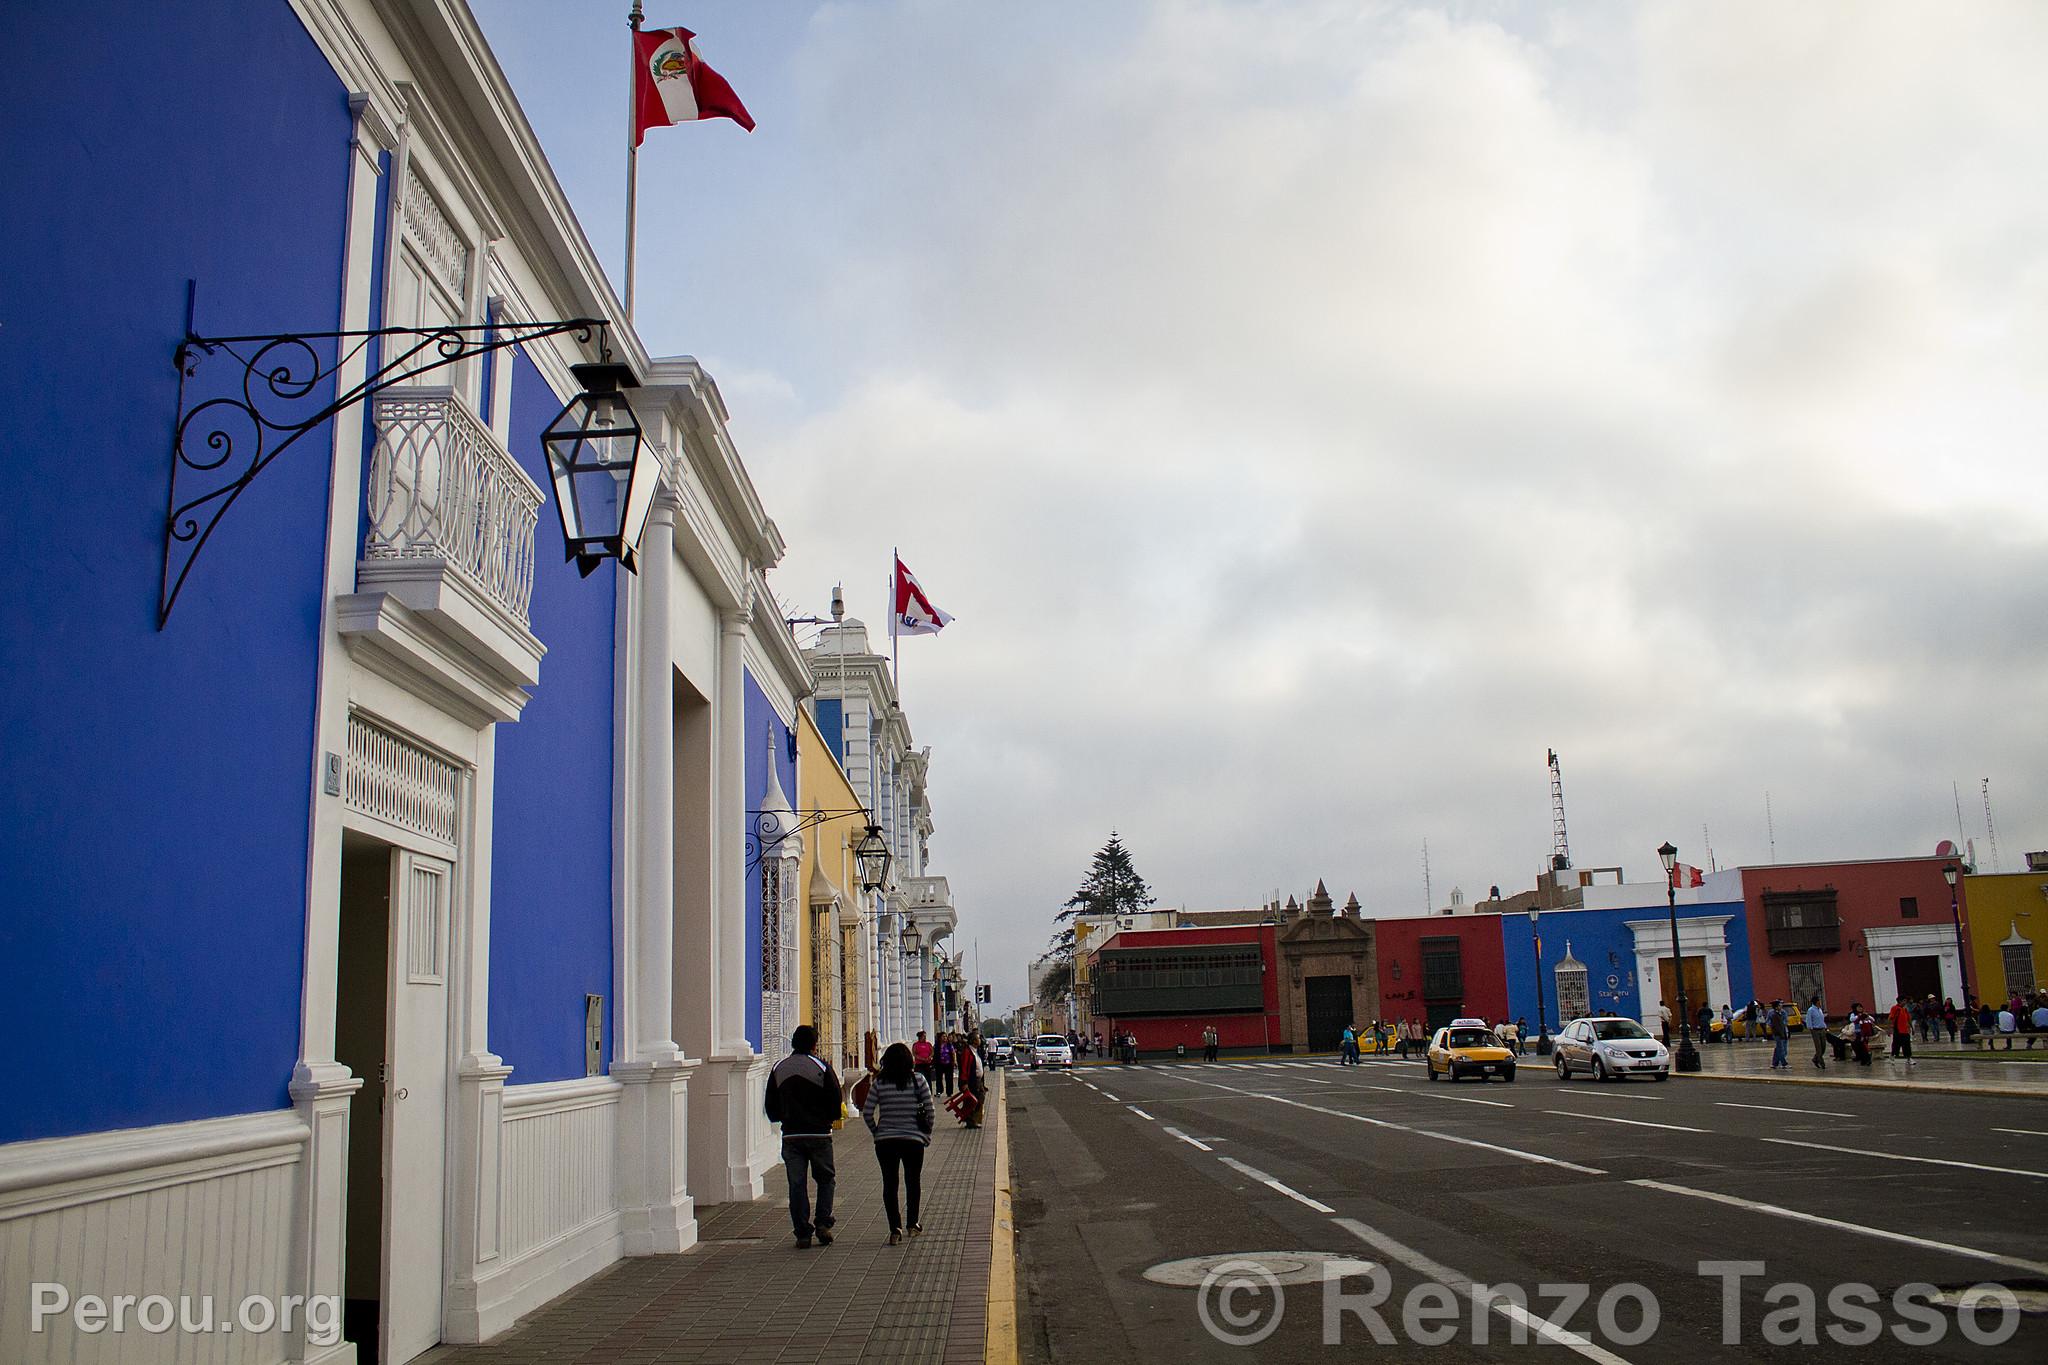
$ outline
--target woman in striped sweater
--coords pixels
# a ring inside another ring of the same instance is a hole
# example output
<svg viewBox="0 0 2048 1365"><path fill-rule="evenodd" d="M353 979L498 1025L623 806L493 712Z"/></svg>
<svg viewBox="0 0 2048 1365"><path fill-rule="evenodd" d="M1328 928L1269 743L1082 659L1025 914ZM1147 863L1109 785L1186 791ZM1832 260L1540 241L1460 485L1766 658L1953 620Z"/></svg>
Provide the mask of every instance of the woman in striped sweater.
<svg viewBox="0 0 2048 1365"><path fill-rule="evenodd" d="M915 1071L911 1048L900 1042L892 1044L882 1055L879 1074L870 1087L861 1115L875 1139L875 1149L882 1173L885 1207L890 1227L889 1244L901 1243L904 1225L898 1202L899 1166L902 1172L910 1233L915 1236L923 1231L919 1220L923 1156L936 1118L931 1086Z"/></svg>

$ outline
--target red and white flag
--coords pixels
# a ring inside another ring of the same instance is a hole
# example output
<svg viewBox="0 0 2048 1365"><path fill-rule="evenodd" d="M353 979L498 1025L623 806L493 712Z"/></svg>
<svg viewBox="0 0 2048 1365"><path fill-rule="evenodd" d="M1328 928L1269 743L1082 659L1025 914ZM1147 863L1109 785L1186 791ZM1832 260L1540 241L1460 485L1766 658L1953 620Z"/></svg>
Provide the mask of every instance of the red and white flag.
<svg viewBox="0 0 2048 1365"><path fill-rule="evenodd" d="M703 61L694 34L683 28L636 31L633 36L636 57L635 76L633 146L639 146L647 129L719 117L729 118L751 132L756 125L730 84Z"/></svg>
<svg viewBox="0 0 2048 1365"><path fill-rule="evenodd" d="M1674 889L1697 888L1704 886L1704 873L1697 867L1677 862L1673 867L1671 874L1671 885Z"/></svg>
<svg viewBox="0 0 2048 1365"><path fill-rule="evenodd" d="M899 635L935 634L954 619L933 605L899 556L895 560L894 609L892 633Z"/></svg>

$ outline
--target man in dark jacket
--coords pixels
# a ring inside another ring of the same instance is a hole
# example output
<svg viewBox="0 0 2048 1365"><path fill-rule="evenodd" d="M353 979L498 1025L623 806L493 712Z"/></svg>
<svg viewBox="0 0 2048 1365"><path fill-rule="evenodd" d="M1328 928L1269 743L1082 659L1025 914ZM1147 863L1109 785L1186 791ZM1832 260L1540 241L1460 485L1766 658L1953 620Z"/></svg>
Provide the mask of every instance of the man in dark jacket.
<svg viewBox="0 0 2048 1365"><path fill-rule="evenodd" d="M833 1221L832 1205L835 1183L832 1132L844 1112L840 1081L832 1067L814 1055L817 1033L811 1025L800 1025L791 1036L792 1052L769 1073L764 1107L769 1120L782 1126L782 1154L787 1176L789 1205L797 1248L808 1249L814 1234L820 1246L831 1245ZM814 1219L807 1177L814 1174L818 1193Z"/></svg>

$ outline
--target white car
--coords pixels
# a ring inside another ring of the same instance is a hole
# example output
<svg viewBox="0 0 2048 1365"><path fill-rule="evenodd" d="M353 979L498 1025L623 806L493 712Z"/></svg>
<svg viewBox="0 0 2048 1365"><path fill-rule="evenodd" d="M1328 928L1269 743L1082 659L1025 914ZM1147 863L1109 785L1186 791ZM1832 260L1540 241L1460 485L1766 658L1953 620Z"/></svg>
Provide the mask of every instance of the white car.
<svg viewBox="0 0 2048 1365"><path fill-rule="evenodd" d="M987 1040L987 1055L991 1066L1007 1066L1014 1061L1014 1051L1012 1040L1003 1036L995 1036Z"/></svg>
<svg viewBox="0 0 2048 1365"><path fill-rule="evenodd" d="M1073 1065L1073 1054L1070 1044L1063 1036L1055 1034L1038 1035L1032 1043L1030 1069L1038 1069L1041 1065L1050 1066L1056 1065L1071 1069Z"/></svg>
<svg viewBox="0 0 2048 1365"><path fill-rule="evenodd" d="M1560 1080L1569 1081L1576 1071L1590 1072L1596 1080L1624 1079L1631 1075L1649 1075L1659 1082L1669 1078L1671 1067L1669 1051L1636 1020L1623 1017L1590 1017L1574 1020L1554 1036L1554 1063Z"/></svg>

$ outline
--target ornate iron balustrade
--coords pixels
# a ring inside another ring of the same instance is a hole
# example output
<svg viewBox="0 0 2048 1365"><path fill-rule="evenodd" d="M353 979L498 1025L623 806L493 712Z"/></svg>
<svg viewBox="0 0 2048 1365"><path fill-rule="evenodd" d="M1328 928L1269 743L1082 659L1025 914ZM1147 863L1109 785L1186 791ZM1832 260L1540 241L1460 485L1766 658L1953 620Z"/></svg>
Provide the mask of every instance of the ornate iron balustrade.
<svg viewBox="0 0 2048 1365"><path fill-rule="evenodd" d="M384 390L374 398L373 418L378 434L368 482L368 523L363 552L365 560L439 558L457 569L524 626L528 621L534 562L534 536L543 493L449 387L400 386Z"/></svg>

